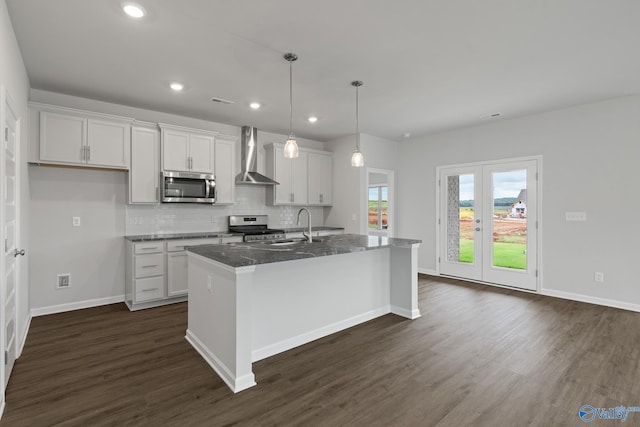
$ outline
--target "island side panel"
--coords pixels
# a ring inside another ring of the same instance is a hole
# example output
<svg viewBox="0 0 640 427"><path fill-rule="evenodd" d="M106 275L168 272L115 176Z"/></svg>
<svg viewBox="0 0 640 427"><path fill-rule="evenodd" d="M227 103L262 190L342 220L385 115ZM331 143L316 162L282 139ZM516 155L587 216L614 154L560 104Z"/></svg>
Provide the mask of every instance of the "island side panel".
<svg viewBox="0 0 640 427"><path fill-rule="evenodd" d="M421 316L418 306L418 286L417 255L419 244L414 244L409 246L395 247L391 247L391 312L400 316L411 319L415 319Z"/></svg>
<svg viewBox="0 0 640 427"><path fill-rule="evenodd" d="M390 248L381 249L268 264L258 265L254 274L252 297L253 329L253 361L259 360L375 318L390 312Z"/></svg>
<svg viewBox="0 0 640 427"><path fill-rule="evenodd" d="M255 385L255 378L251 368L251 285L254 266L235 269L188 252L189 303L187 339L235 393Z"/></svg>

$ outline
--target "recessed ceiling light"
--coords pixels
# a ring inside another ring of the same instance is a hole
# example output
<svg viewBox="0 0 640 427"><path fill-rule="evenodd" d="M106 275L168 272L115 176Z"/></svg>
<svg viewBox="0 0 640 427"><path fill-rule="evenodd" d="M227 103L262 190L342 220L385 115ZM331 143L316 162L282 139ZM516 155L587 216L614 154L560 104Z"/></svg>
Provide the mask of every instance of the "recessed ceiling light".
<svg viewBox="0 0 640 427"><path fill-rule="evenodd" d="M184 89L184 85L180 83L176 82L170 84L170 88L176 92L181 91Z"/></svg>
<svg viewBox="0 0 640 427"><path fill-rule="evenodd" d="M310 123L314 123L318 121L318 118L315 116L310 116L308 119L308 120Z"/></svg>
<svg viewBox="0 0 640 427"><path fill-rule="evenodd" d="M411 134L409 132L405 132L403 135L404 138L410 138Z"/></svg>
<svg viewBox="0 0 640 427"><path fill-rule="evenodd" d="M129 16L133 18L142 18L146 13L143 7L137 4L133 3L123 3L122 7L124 12Z"/></svg>
<svg viewBox="0 0 640 427"><path fill-rule="evenodd" d="M259 109L261 106L261 104L257 102L253 102L249 104L250 108L255 109Z"/></svg>

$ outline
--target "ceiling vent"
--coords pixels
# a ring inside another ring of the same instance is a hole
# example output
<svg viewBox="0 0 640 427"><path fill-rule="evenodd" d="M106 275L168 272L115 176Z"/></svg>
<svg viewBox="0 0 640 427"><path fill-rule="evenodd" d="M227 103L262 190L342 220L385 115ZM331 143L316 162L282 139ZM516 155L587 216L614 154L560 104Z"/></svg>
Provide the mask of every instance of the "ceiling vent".
<svg viewBox="0 0 640 427"><path fill-rule="evenodd" d="M211 102L223 104L227 105L234 104L234 101L224 99L220 98L212 97L210 100Z"/></svg>

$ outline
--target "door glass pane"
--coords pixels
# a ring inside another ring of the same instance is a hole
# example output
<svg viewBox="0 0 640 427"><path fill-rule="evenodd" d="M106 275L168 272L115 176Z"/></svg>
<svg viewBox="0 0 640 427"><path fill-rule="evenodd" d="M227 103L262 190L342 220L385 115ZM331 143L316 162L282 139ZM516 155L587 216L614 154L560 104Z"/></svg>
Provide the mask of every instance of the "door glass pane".
<svg viewBox="0 0 640 427"><path fill-rule="evenodd" d="M474 263L474 233L473 229L474 211L474 175L471 174L467 175L455 175L447 177L447 257L448 261L453 261L469 263Z"/></svg>
<svg viewBox="0 0 640 427"><path fill-rule="evenodd" d="M381 229L386 230L388 227L388 188L386 185L380 187L380 213L379 224Z"/></svg>
<svg viewBox="0 0 640 427"><path fill-rule="evenodd" d="M379 211L380 211L379 202L379 187L370 187L368 194L368 229L378 229Z"/></svg>
<svg viewBox="0 0 640 427"><path fill-rule="evenodd" d="M493 197L493 266L523 270L527 269L527 204L526 169L497 172L492 173Z"/></svg>

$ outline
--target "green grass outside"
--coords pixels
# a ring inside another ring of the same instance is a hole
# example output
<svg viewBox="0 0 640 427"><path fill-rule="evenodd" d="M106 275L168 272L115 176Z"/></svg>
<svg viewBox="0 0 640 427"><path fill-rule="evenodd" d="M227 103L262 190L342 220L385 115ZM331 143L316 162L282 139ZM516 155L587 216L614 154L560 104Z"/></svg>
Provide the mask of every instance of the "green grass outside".
<svg viewBox="0 0 640 427"><path fill-rule="evenodd" d="M493 242L494 254L494 266L523 270L526 269L526 256L525 252L526 248L525 244L504 243L500 242ZM460 241L460 246L459 261L462 262L473 263L473 250L474 246L472 240L462 239Z"/></svg>

